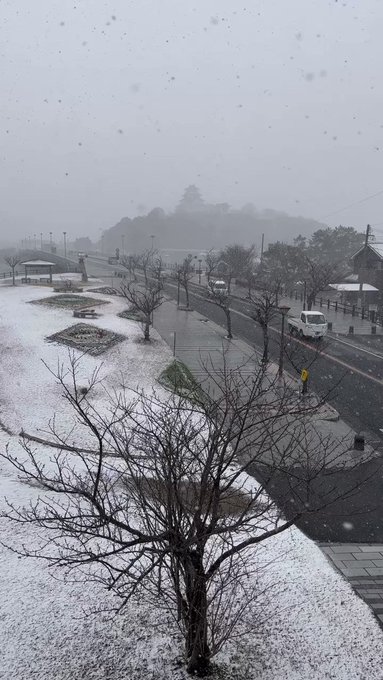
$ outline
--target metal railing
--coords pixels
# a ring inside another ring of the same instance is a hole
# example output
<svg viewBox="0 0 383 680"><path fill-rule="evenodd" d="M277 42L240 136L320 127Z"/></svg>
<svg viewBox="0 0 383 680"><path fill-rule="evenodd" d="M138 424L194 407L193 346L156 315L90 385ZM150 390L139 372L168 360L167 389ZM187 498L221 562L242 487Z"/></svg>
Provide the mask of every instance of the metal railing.
<svg viewBox="0 0 383 680"><path fill-rule="evenodd" d="M0 274L0 278L4 278L2 279L8 278L12 278L13 274L12 275L12 271L8 272L10 273L4 272ZM19 274L19 272L17 271L15 271L15 276L18 276Z"/></svg>

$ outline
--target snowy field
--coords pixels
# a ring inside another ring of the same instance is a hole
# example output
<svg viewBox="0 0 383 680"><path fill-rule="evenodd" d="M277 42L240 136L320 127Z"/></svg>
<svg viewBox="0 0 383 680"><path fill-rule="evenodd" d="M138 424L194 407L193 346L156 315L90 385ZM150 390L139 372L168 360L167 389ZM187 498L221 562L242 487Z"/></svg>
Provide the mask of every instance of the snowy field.
<svg viewBox="0 0 383 680"><path fill-rule="evenodd" d="M95 616L84 616L91 609L104 609L112 597L95 584L65 582L40 561L21 558L1 546L0 551L0 621L1 639L0 678L6 680L184 680L189 677L179 665L182 654L182 642L176 629L159 610L154 610L143 601L131 603L120 616L112 620L105 612ZM239 680L309 680L382 680L383 635L370 610L353 592L350 586L335 572L317 547L295 528L267 542L266 548L258 552L259 565L268 564L264 578L278 585L262 623L233 643L214 660L224 668L231 667L232 671L220 676ZM60 363L69 361L66 346L46 343L43 338L75 323L71 310L52 308L27 303L53 294L45 288L0 286L0 311L2 348L0 367L0 420L4 429L0 431L1 450L10 440L13 452L17 450L19 430L40 435L55 412L64 429L71 426L73 416L63 405L59 387L43 364L42 359L54 369ZM118 388L121 383L152 390L158 375L171 359L171 353L154 331L152 345L140 342L141 329L135 322L118 318L115 314L128 306L122 300L96 293L95 297L110 302L96 309L103 316L87 322L125 335L127 339L96 359L86 354L82 361L82 379L84 384L94 369L102 363L101 371L108 389ZM19 481L8 463L0 461L0 496L23 505L37 498L37 490ZM0 526L0 541L7 544L34 544L38 530L22 526L15 527L3 522ZM101 388L95 397L101 410L104 396Z"/></svg>

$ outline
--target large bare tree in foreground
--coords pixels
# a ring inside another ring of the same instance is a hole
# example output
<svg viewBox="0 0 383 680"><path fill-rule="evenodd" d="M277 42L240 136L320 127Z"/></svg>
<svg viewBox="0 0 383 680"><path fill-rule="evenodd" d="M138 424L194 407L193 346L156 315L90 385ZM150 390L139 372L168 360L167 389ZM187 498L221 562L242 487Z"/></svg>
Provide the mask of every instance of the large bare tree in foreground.
<svg viewBox="0 0 383 680"><path fill-rule="evenodd" d="M342 465L345 447L316 431L315 412L296 399L288 386L277 385L264 366L251 375L205 365L213 390L209 397L193 388L190 400L171 394L164 402L163 395L136 393L128 398L124 390L107 396L105 415L92 406L92 392L97 383L97 375L92 376L86 395L78 386L79 363L73 356L69 370L60 369L55 376L78 421L77 427L88 432L87 449L73 447L73 431L67 443L59 431L59 424L51 423L51 438L56 441L57 453L47 466L47 458L24 438L23 458L8 452L7 456L19 473L42 490L37 502L22 509L9 504L5 517L16 522L37 525L42 536L40 545L19 550L23 554L42 557L55 567L79 568L82 577L96 580L121 598L121 608L137 595L150 599L156 607L162 606L172 613L184 636L187 671L200 676L208 674L211 659L232 635L240 633L257 594L255 548L288 528L306 514L327 512L340 495L336 483L329 489L332 471ZM285 472L289 512L286 516L266 491L276 475ZM247 475L249 467L261 474L257 483ZM326 492L321 489L322 475L326 477ZM349 494L355 488L350 480Z"/></svg>

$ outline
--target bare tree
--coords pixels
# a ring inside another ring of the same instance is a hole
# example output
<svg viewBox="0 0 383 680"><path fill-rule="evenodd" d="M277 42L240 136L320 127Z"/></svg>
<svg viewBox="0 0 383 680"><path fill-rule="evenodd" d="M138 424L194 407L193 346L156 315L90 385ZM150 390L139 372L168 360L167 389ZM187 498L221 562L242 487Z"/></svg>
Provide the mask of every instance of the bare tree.
<svg viewBox="0 0 383 680"><path fill-rule="evenodd" d="M15 284L15 269L17 265L21 262L21 260L20 256L16 254L17 255L12 255L6 256L4 257L4 261L11 267L12 273L12 281L13 287Z"/></svg>
<svg viewBox="0 0 383 680"><path fill-rule="evenodd" d="M142 314L143 320L143 329L144 339L149 342L150 338L150 326L152 323L152 317L154 312L162 303L164 299L162 293L162 286L157 283L148 283L148 286L143 287L129 283L122 283L120 290L122 295L134 308Z"/></svg>
<svg viewBox="0 0 383 680"><path fill-rule="evenodd" d="M129 271L130 279L136 281L137 279L136 270L140 263L140 256L132 254L130 255L123 255L120 259L120 264L124 267Z"/></svg>
<svg viewBox="0 0 383 680"><path fill-rule="evenodd" d="M189 284L194 275L193 259L192 255L188 255L184 260L181 266L177 268L177 277L179 284L183 287L185 291L186 301L186 308L189 309L190 307L189 288Z"/></svg>
<svg viewBox="0 0 383 680"><path fill-rule="evenodd" d="M247 248L239 244L233 244L225 247L220 254L220 260L225 263L226 269L225 274L229 292L231 288L231 283L234 277L240 278L246 275L246 272L253 268L255 255L255 246L253 245Z"/></svg>
<svg viewBox="0 0 383 680"><path fill-rule="evenodd" d="M227 339L233 339L232 331L231 308L230 310L231 296L227 292L217 291L210 284L209 289L208 296L206 297L207 301L214 303L224 311L225 315L227 331Z"/></svg>
<svg viewBox="0 0 383 680"><path fill-rule="evenodd" d="M280 288L280 284L278 283L273 286L268 287L263 283L263 287L250 295L253 311L253 318L261 327L263 335L263 351L262 362L267 363L269 359L269 333L268 331L270 322L279 314L278 309L278 300Z"/></svg>
<svg viewBox="0 0 383 680"><path fill-rule="evenodd" d="M152 249L148 249L142 252L139 256L139 267L141 267L144 277L145 285L147 288L149 280L150 272L152 267L154 258L158 252Z"/></svg>
<svg viewBox="0 0 383 680"><path fill-rule="evenodd" d="M150 269L150 273L158 284L162 285L164 280L164 263L162 257L159 255L154 256L152 262Z"/></svg>
<svg viewBox="0 0 383 680"><path fill-rule="evenodd" d="M307 306L308 310L311 310L315 300L316 295L327 287L330 282L339 275L340 271L339 266L329 263L320 262L305 256L304 261L303 276L306 283L307 293Z"/></svg>
<svg viewBox="0 0 383 680"><path fill-rule="evenodd" d="M23 508L10 504L3 516L15 522L39 526L42 542L32 549L21 545L20 554L42 557L53 566L68 568L72 573L77 565L82 578L95 580L121 597L121 608L133 597L140 595L171 611L184 635L189 673L202 676L208 672L210 660L234 633L240 634L243 622L249 619L256 591L254 548L313 513L324 516L345 492L345 485L340 492L336 482L329 486L332 473L340 468L346 447L316 431L315 411L294 400L288 387L276 389L273 379L263 366L246 378L239 370L211 370L208 376L215 389L215 396L194 401L193 408L186 399L173 395L164 402L162 395L137 393L129 402L123 392L108 395L108 409L105 416L92 406L93 379L85 396L77 387L78 362L74 358L68 374L62 367L56 375L64 397L74 410L78 424L89 432L87 450L72 445L73 434L68 435L68 449L54 422L49 426L60 447L48 467L24 437L22 460L8 451L5 456L22 476L41 489L38 500ZM285 514L266 492L276 476L283 474L286 488ZM344 479L349 479L348 496L368 478L366 469L353 475L361 460L344 469ZM258 482L253 484L245 472L257 470Z"/></svg>
<svg viewBox="0 0 383 680"><path fill-rule="evenodd" d="M220 259L219 253L212 248L206 253L205 260L207 281L209 285L211 277L216 269Z"/></svg>

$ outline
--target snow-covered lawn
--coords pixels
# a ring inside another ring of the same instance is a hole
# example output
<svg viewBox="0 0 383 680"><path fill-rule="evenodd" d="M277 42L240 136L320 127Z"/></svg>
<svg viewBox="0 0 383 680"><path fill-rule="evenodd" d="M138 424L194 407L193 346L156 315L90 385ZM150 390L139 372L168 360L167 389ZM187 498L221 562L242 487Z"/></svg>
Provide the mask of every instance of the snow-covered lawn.
<svg viewBox="0 0 383 680"><path fill-rule="evenodd" d="M83 610L102 609L113 598L94 584L64 583L40 561L22 558L2 547L0 553L0 606L1 635L0 678L6 680L80 680L183 680L188 677L178 662L182 654L182 642L172 623L165 620L163 613L148 606L145 601L133 602L113 621L104 612L95 617L83 617ZM258 553L258 562L270 564L263 578L278 584L264 623L229 645L216 661L235 670L237 679L288 680L349 680L382 680L383 635L368 607L356 597L351 588L331 567L319 549L295 528L267 542ZM11 440L13 451L18 447L17 434L21 429L36 434L56 412L63 427L70 427L73 417L62 401L60 390L40 359L55 368L58 362L68 362L68 349L63 346L46 343L43 338L73 324L72 311L27 304L52 293L44 288L0 287L1 352L0 373L0 420L14 435L0 431L1 450ZM102 316L90 323L125 335L127 339L97 358L84 354L81 371L84 384L96 366L103 362L101 370L108 389L118 388L121 383L152 390L157 376L171 359L171 353L155 332L153 345L141 343L141 330L137 323L115 316L127 306L122 300L96 293L111 304L98 308ZM36 498L39 491L18 480L8 462L0 461L0 495L20 505ZM0 540L6 544L34 543L38 529L1 522ZM102 410L104 394L100 388L93 403Z"/></svg>

